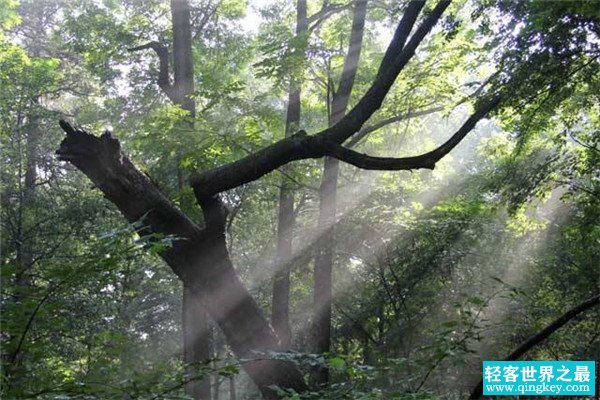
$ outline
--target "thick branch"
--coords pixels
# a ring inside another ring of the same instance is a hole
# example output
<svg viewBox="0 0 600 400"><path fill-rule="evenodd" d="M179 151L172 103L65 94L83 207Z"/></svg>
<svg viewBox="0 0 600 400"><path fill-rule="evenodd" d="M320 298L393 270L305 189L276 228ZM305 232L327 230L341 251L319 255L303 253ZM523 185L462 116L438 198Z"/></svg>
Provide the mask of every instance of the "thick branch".
<svg viewBox="0 0 600 400"><path fill-rule="evenodd" d="M206 196L201 193L195 193L197 201L201 207L203 214L205 226L205 230L217 235L224 237L226 232L227 219L229 212L218 194Z"/></svg>
<svg viewBox="0 0 600 400"><path fill-rule="evenodd" d="M268 173L292 161L311 158L320 158L324 156L330 156L364 169L401 170L424 168L432 169L438 161L450 152L475 126L485 115L499 104L500 98L496 97L482 105L477 110L449 140L434 150L418 156L402 158L387 158L371 157L346 148L320 134L313 136L309 136L303 131L230 164L207 171L193 178L191 183L197 193L210 195L224 191L255 180Z"/></svg>
<svg viewBox="0 0 600 400"><path fill-rule="evenodd" d="M159 75L157 81L158 85L171 101L175 102L174 89L169 77L169 52L166 46L156 41L153 41L137 47L127 49L131 52L149 49L154 50L159 59Z"/></svg>
<svg viewBox="0 0 600 400"><path fill-rule="evenodd" d="M315 137L307 135L305 131L301 131L232 163L206 171L191 178L190 183L197 194L211 195L225 191L253 181L292 161L311 158L321 158L324 150L315 145Z"/></svg>
<svg viewBox="0 0 600 400"><path fill-rule="evenodd" d="M392 65L395 58L401 56L403 52L397 51L389 51L390 48L401 50L403 50L409 35L412 30L418 16L425 4L425 1L421 1L417 0L410 3L404 13L403 17L396 30L388 49L385 54L378 70L377 77L379 77L385 73Z"/></svg>
<svg viewBox="0 0 600 400"><path fill-rule="evenodd" d="M409 157L398 158L390 157L382 157L370 156L366 154L355 151L341 145L329 141L326 152L328 156L332 157L361 169L372 170L387 170L391 171L421 169L434 169L435 165L438 160L424 155Z"/></svg>
<svg viewBox="0 0 600 400"><path fill-rule="evenodd" d="M436 6L422 23L405 46L402 38L406 30L410 30L419 12L424 5L422 1L415 1L411 2L397 28L393 39L385 54L374 83L356 105L345 117L323 134L327 139L338 143L342 143L361 129L365 122L380 108L383 101L399 74L414 55L416 49L440 18L451 2L443 0L439 2Z"/></svg>
<svg viewBox="0 0 600 400"><path fill-rule="evenodd" d="M532 348L546 339L556 331L578 315L591 308L600 304L600 295L597 295L574 307L565 313L536 334L532 336L524 342L514 351L503 360L505 361L512 361L516 360ZM472 400L481 398L483 394L483 381L480 381L473 390L469 398Z"/></svg>
<svg viewBox="0 0 600 400"><path fill-rule="evenodd" d="M477 110L448 141L432 151L416 156L399 158L379 157L375 157L360 153L333 142L328 142L326 146L326 155L333 157L362 169L375 170L409 170L423 168L430 169L434 169L437 162L444 157L461 142L464 138L486 114L499 104L500 98L495 96L495 98L481 106Z"/></svg>
<svg viewBox="0 0 600 400"><path fill-rule="evenodd" d="M208 195L230 189L255 180L268 173L292 161L310 158L319 158L326 154L324 143L332 142L340 144L360 130L363 125L381 105L386 95L400 72L412 57L415 50L427 34L438 21L450 2L446 1L440 1L413 35L404 48L400 47L403 43L400 39L394 40L386 52L386 61L393 58L388 54L400 54L389 62L389 67L384 68L368 91L353 109L335 125L320 132L314 136L308 136L302 131L295 135L284 139L232 163L193 176L189 181L195 190ZM414 24L416 11L421 9L423 5L421 1L410 2L409 8L412 12L405 13L396 31L402 32ZM447 143L438 152L453 147L457 144ZM403 34L398 32L394 37L401 38Z"/></svg>

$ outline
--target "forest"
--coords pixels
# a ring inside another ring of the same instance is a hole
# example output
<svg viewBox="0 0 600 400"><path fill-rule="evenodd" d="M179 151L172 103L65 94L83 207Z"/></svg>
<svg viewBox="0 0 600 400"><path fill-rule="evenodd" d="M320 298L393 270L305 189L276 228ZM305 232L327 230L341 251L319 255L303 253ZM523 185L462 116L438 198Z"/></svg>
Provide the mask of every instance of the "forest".
<svg viewBox="0 0 600 400"><path fill-rule="evenodd" d="M486 360L595 360L595 392L598 397L600 350L600 2L589 0L0 0L0 106L1 180L0 299L1 399L87 399L151 400L332 399L452 400L484 398L482 363Z"/></svg>

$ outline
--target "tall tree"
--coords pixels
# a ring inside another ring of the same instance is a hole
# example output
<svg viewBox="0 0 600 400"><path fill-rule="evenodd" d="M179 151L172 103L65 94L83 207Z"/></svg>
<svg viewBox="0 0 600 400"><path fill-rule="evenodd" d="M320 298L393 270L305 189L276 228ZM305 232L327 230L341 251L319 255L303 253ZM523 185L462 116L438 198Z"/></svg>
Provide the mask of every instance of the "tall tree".
<svg viewBox="0 0 600 400"><path fill-rule="evenodd" d="M313 350L317 353L324 353L329 352L331 344L331 318L333 249L334 243L334 230L336 215L337 182L339 169L339 161L332 157L325 157L321 184L319 190L319 209L318 228L320 239L314 262L313 314L312 318L313 336ZM362 46L367 7L367 0L359 0L354 3L352 24L348 48L339 84L331 92L331 102L329 120L329 125L333 126L341 120L346 112L352 91L359 63ZM313 380L316 385L325 385L328 380L328 368L319 365L313 375ZM328 86L334 86L333 82L328 82Z"/></svg>
<svg viewBox="0 0 600 400"><path fill-rule="evenodd" d="M192 95L194 91L194 74L190 6L188 0L171 0L171 8L173 43L172 48L174 80L171 84L169 74L169 49L159 42L153 42L129 50L133 51L151 48L157 53L160 63L160 69L157 83L170 100L188 113L186 120L179 126L184 129L193 129L196 115L196 106ZM182 327L183 335L183 357L186 364L190 365L188 373L192 378L195 374L194 368L211 358L211 348L210 329L207 315L202 304L202 299L193 292L184 282L183 293ZM189 381L186 385L186 393L195 399L211 399L211 385L209 377L200 380L196 378ZM179 165L182 156L177 156L177 174L179 190L184 187L184 179L183 172Z"/></svg>
<svg viewBox="0 0 600 400"><path fill-rule="evenodd" d="M41 148L45 119L50 113L43 101L45 92L53 90L60 79L56 69L56 63L51 58L47 47L49 41L47 28L55 24L55 12L61 8L60 3L41 1L36 3L28 3L20 4L20 14L25 20L18 29L26 53L15 45L4 43L4 36L0 32L0 39L5 55L1 60L10 75L11 68L23 68L25 74L32 74L11 82L5 76L2 83L9 95L15 96L9 100L13 104L9 106L2 102L3 132L10 124L3 124L12 118L16 119L13 125L11 147L17 147L16 153L6 152L6 158L13 158L18 167L14 175L16 183L15 188L8 178L12 171L3 172L2 209L13 209L10 198L16 196L16 202L13 215L3 216L11 227L11 234L15 256L14 285L10 302L16 306L28 303L36 289L34 266L43 251L37 242L35 226L39 179L39 172L43 159ZM22 332L14 338L3 354L6 366L3 370L3 377L8 377L8 392L22 384L26 374L26 369L22 362L27 351L24 345L25 338L33 328L34 318L29 317ZM12 8L18 4L8 4L0 24L11 26L15 21L11 21ZM19 89L15 91L11 84Z"/></svg>
<svg viewBox="0 0 600 400"><path fill-rule="evenodd" d="M290 266L288 262L292 254L292 242L295 223L294 208L294 195L288 179L285 175L282 179L279 196L276 254L275 259L275 270L273 278L272 311L271 321L284 349L289 348L291 343L291 330L289 316L290 277ZM290 80L285 130L285 137L289 137L299 129L301 110L301 79L293 75ZM308 25L306 0L298 0L296 7L296 38L304 35L307 31ZM289 168L283 166L283 172L289 172Z"/></svg>

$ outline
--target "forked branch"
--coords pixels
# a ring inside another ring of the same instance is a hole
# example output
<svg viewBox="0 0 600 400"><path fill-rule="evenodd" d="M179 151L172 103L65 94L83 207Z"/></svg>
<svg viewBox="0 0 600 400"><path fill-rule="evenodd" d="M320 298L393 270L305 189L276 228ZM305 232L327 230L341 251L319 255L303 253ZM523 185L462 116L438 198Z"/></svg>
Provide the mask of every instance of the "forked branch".
<svg viewBox="0 0 600 400"><path fill-rule="evenodd" d="M496 97L479 107L452 137L442 145L431 151L417 156L397 158L383 157L375 157L360 153L338 144L331 142L327 144L326 155L333 157L362 169L373 170L409 170L422 168L429 169L434 169L437 162L444 157L457 146L485 115L499 104L500 97Z"/></svg>
<svg viewBox="0 0 600 400"><path fill-rule="evenodd" d="M363 169L380 170L407 170L424 168L433 169L436 163L454 149L475 126L482 119L500 103L500 97L495 97L486 102L482 103L472 115L450 139L432 151L412 157L396 158L374 157L359 153L329 139L323 135L309 136L303 131L263 149L244 158L227 165L206 171L194 177L191 183L196 193L202 193L208 195L219 193L253 181L270 172L292 161L329 156Z"/></svg>
<svg viewBox="0 0 600 400"><path fill-rule="evenodd" d="M439 2L428 15L405 45L406 40L424 4L423 0L411 2L397 28L393 39L387 50L374 83L354 108L336 124L312 136L302 131L297 134L279 141L259 151L232 163L197 174L189 180L196 193L215 194L255 180L268 173L292 161L310 158L318 158L328 155L349 159L361 165L362 161L358 161L354 154L349 155L342 150L343 154L332 144L341 145L344 141L359 131L368 119L378 110L398 75L413 56L416 49L440 18L451 2L443 0ZM462 139L487 112L470 118L464 130L458 132L434 154L428 154L427 164L421 163L422 159L417 159L418 163L406 165L401 169L416 168L429 168L431 164L429 161L439 155L443 157Z"/></svg>

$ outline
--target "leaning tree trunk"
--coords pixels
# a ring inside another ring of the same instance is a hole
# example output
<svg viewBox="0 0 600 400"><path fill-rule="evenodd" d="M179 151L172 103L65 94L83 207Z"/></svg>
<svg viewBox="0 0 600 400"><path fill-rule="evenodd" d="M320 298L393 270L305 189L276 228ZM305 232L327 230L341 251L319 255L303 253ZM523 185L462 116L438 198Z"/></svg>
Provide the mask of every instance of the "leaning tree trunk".
<svg viewBox="0 0 600 400"><path fill-rule="evenodd" d="M289 315L290 265L289 261L292 255L292 240L295 223L294 212L294 199L293 192L289 185L289 180L284 176L282 180L279 196L278 222L276 256L274 264L275 270L273 284L271 320L274 328L280 339L283 348L289 348L291 344L291 331ZM290 83L286 121L285 136L289 137L299 129L299 125L301 110L301 80L293 76ZM297 16L296 35L301 35L307 31L307 9L306 0L297 0ZM290 170L286 165L282 169L285 173Z"/></svg>
<svg viewBox="0 0 600 400"><path fill-rule="evenodd" d="M291 362L269 359L268 351L281 351L277 337L257 304L243 285L233 267L227 249L225 237L225 210L216 196L206 197L198 196L204 213L206 226L202 229L177 209L129 160L121 151L119 142L107 132L99 138L77 129L61 120L61 125L67 134L57 153L60 160L68 161L85 174L123 214L129 222L144 220L139 235L146 235L154 233L174 237L173 245L160 253L162 257L204 307L223 332L231 348L242 361L242 366L266 398L279 398L269 386L276 385L301 392L307 389L301 374Z"/></svg>
<svg viewBox="0 0 600 400"><path fill-rule="evenodd" d="M318 228L321 246L317 250L314 269L313 336L313 348L316 353L325 353L330 351L331 341L332 273L334 237L334 229L336 214L337 181L339 169L339 161L333 158L327 157L324 162L324 168L319 193L319 213ZM366 13L367 0L358 0L354 6L352 27L348 49L338 89L333 95L331 106L330 126L335 125L345 115L355 78L361 51ZM329 377L328 369L322 365L314 369L311 379L314 386L323 386L327 384Z"/></svg>

